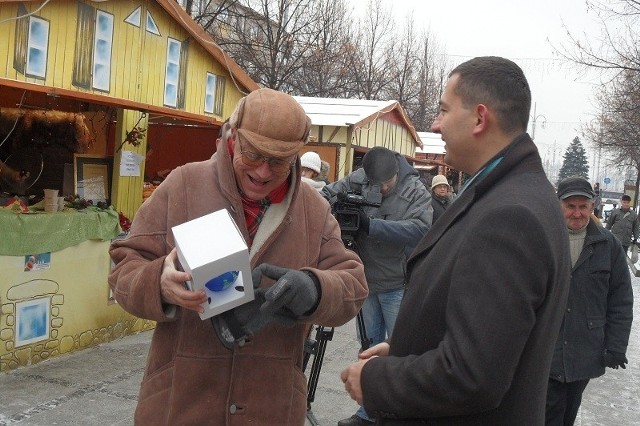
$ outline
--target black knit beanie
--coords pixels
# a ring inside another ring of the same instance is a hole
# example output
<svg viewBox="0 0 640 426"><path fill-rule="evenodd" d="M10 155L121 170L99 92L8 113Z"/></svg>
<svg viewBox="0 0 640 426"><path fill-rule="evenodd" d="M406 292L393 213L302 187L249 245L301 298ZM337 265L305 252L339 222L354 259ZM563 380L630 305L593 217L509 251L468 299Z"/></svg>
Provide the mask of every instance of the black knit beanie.
<svg viewBox="0 0 640 426"><path fill-rule="evenodd" d="M365 154L362 161L363 168L368 179L374 183L378 184L386 181L392 178L398 171L399 167L395 152L383 147L374 147Z"/></svg>

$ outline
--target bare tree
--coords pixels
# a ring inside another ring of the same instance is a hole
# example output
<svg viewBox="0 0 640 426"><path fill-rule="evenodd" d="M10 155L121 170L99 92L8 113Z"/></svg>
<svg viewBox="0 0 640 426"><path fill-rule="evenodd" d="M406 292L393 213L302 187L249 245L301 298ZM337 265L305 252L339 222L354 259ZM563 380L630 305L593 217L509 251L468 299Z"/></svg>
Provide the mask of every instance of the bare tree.
<svg viewBox="0 0 640 426"><path fill-rule="evenodd" d="M420 48L420 41L416 33L413 18L408 15L403 33L396 39L395 46L392 46L387 53L388 63L388 71L389 83L383 92L383 97L387 99L396 99L407 110L413 109L417 106L420 84L419 86Z"/></svg>
<svg viewBox="0 0 640 426"><path fill-rule="evenodd" d="M640 172L640 73L629 70L624 70L613 80L601 88L597 98L602 110L599 119L584 126L584 134L599 151L604 151L609 164L621 171L626 172L628 178L635 179L637 190ZM630 168L634 173L629 174Z"/></svg>
<svg viewBox="0 0 640 426"><path fill-rule="evenodd" d="M634 0L618 0L613 2L609 0L586 0L587 9L596 15L601 27L601 35L591 40L585 37L581 37L567 29L568 41L556 48L557 53L563 58L581 66L592 69L621 71L623 70L640 71L640 47L637 42L640 28L640 1Z"/></svg>
<svg viewBox="0 0 640 426"><path fill-rule="evenodd" d="M350 78L347 58L353 54L353 46L350 41L353 22L350 11L343 0L318 0L316 18L312 23L313 28L312 33L317 35L307 47L303 65L294 76L291 84L295 93L304 96L335 97L344 97L350 85Z"/></svg>
<svg viewBox="0 0 640 426"><path fill-rule="evenodd" d="M639 144L640 114L638 110L640 106L640 46L637 41L640 36L640 1L636 0L586 0L587 9L597 15L601 28L600 36L592 39L578 36L568 30L568 42L556 49L560 56L584 69L601 71L606 78L598 97L602 114L598 123L587 125L585 134L600 151L605 151L605 157L612 158L612 165L628 174L630 168L635 175L637 195L640 178L640 151Z"/></svg>
<svg viewBox="0 0 640 426"><path fill-rule="evenodd" d="M235 10L239 0L186 0L184 3L184 7L187 13L193 17L193 19L201 25L205 31L210 32L212 27L216 25L217 22L226 20L227 16Z"/></svg>
<svg viewBox="0 0 640 426"><path fill-rule="evenodd" d="M369 0L367 8L370 12L365 15L358 24L355 32L354 41L355 49L354 54L348 57L348 68L352 82L352 89L346 96L364 99L381 100L383 93L389 84L391 72L390 71L393 58L391 54L393 47L393 23L390 11L383 6L381 0Z"/></svg>
<svg viewBox="0 0 640 426"><path fill-rule="evenodd" d="M427 130L436 113L445 73L445 62L432 36L427 32L419 35L412 19L408 17L405 26L398 26L391 18L391 11L382 6L382 0L369 0L368 13L355 22L345 0L191 0L184 3L192 15L259 85L298 95L309 96L399 100L418 129Z"/></svg>

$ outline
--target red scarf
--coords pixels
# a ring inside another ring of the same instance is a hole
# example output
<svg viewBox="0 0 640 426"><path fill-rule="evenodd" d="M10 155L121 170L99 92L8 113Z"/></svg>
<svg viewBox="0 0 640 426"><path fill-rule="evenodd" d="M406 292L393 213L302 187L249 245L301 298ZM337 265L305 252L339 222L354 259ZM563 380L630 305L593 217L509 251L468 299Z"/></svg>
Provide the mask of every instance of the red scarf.
<svg viewBox="0 0 640 426"><path fill-rule="evenodd" d="M260 224L267 210L271 204L279 204L285 197L289 188L289 179L287 179L278 187L270 192L268 196L261 200L254 200L250 199L243 194L240 188L238 188L242 201L246 224L249 234L249 246L251 246ZM228 147L232 160L234 155L232 141L230 138L228 142Z"/></svg>

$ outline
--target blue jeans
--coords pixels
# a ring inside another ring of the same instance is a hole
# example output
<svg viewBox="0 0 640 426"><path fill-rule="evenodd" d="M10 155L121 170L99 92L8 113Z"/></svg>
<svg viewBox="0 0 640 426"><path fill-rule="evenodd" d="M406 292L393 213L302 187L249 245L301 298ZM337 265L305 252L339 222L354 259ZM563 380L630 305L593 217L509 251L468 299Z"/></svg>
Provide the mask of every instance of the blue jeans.
<svg viewBox="0 0 640 426"><path fill-rule="evenodd" d="M371 347L386 340L391 335L398 313L401 301L404 294L404 288L381 293L370 294L365 301L362 307L362 312L366 335ZM363 407L358 408L356 415L364 419L374 421L367 414ZM360 330L358 330L358 337L361 342Z"/></svg>

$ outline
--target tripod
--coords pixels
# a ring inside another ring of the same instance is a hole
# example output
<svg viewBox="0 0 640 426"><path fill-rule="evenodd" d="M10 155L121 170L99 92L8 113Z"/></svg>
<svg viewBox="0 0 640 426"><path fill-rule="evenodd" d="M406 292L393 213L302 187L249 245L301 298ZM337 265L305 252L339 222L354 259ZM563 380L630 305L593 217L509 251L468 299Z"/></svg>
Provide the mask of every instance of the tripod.
<svg viewBox="0 0 640 426"><path fill-rule="evenodd" d="M332 340L334 333L334 327L324 328L326 327L317 324L315 339L307 338L304 349L303 372L305 371L311 356L314 357L309 374L308 381L307 412L307 420L314 426L319 425L311 410L311 404L314 400L327 343ZM356 325L360 339L361 347L361 351L368 349L370 345L370 341L367 337L362 311L360 310L356 317ZM356 245L353 239L345 239L343 234L343 242L348 249L355 251Z"/></svg>

